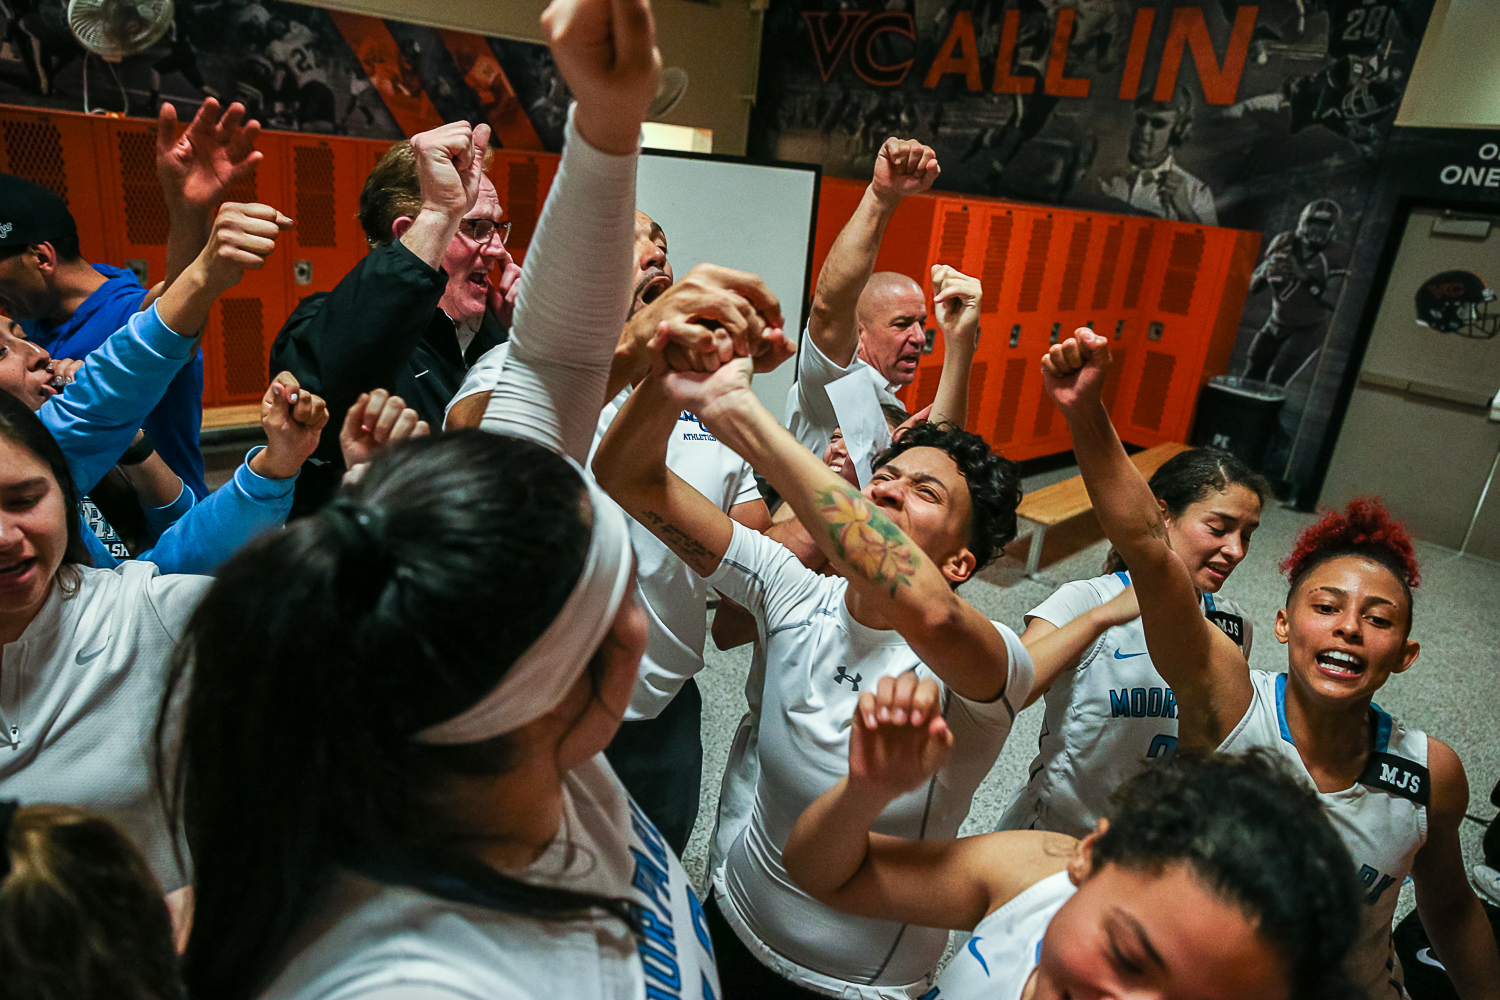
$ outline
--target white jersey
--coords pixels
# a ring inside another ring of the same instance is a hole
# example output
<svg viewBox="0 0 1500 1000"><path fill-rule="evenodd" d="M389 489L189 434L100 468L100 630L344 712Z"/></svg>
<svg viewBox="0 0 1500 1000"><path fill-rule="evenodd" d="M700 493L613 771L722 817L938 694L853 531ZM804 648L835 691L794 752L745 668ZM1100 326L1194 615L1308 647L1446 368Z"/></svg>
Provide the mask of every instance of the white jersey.
<svg viewBox="0 0 1500 1000"><path fill-rule="evenodd" d="M648 620L648 642L626 717L628 721L655 718L668 705L687 680L704 668L703 650L707 632L706 608L709 586L649 530L626 515L637 563L638 582ZM750 468L742 458L711 435L695 416L682 412L668 445L666 466L726 513L737 505L762 499ZM448 409L460 399L494 389L510 347L503 343L488 351L471 367ZM631 391L627 388L601 410L586 469L592 462L592 455Z"/></svg>
<svg viewBox="0 0 1500 1000"><path fill-rule="evenodd" d="M1041 880L983 918L938 979L936 988L920 1000L1019 1000L1033 971L1038 964L1044 938L1054 916L1077 890L1065 870Z"/></svg>
<svg viewBox="0 0 1500 1000"><path fill-rule="evenodd" d="M639 924L634 932L619 919L605 914L565 921L538 920L439 899L412 888L384 885L345 871L310 925L328 928L312 939L283 967L261 1000L354 1000L361 997L448 996L463 1000L711 1000L721 995L704 913L677 857L628 796L601 754L564 776L564 826L539 860L515 876L525 881L628 900Z"/></svg>
<svg viewBox="0 0 1500 1000"><path fill-rule="evenodd" d="M897 632L871 629L851 618L846 602L848 580L808 571L782 544L737 524L727 553L709 583L754 614L767 665L757 747L759 778L750 821L737 837L713 883L726 919L747 947L775 972L808 988L838 996L916 997L928 988L947 941L947 931L845 915L817 902L795 885L782 864L782 850L801 811L847 773L848 736L859 694L884 678L915 669L923 678L935 676ZM955 739L949 764L927 785L892 802L872 827L878 832L913 839L943 839L955 836L968 811L974 791L997 757L1033 678L1031 661L1018 637L1004 625L995 625L1008 646L1009 670L1001 695L989 703L975 703L942 688L943 712Z"/></svg>
<svg viewBox="0 0 1500 1000"><path fill-rule="evenodd" d="M796 439L816 455L822 456L838 426L838 419L827 391L827 385L861 368L868 369L881 404L901 405L894 394L894 388L869 365L856 355L848 366L841 367L826 357L805 328L797 351L797 379L789 391L786 409L786 426Z"/></svg>
<svg viewBox="0 0 1500 1000"><path fill-rule="evenodd" d="M164 891L174 891L189 882L176 860L173 836L156 793L154 732L172 657L189 618L212 581L207 576L160 575L156 564L131 560L109 570L81 567L60 570L59 584L76 571L79 589L69 597L58 584L20 638L4 646L0 677L0 783L0 798L72 805L100 813L118 825L141 852Z"/></svg>
<svg viewBox="0 0 1500 1000"><path fill-rule="evenodd" d="M1427 768L1427 735L1410 728L1372 704L1375 743L1363 776L1346 790L1318 794L1326 814L1353 858L1365 891L1362 935L1352 954L1351 972L1370 1000L1394 1000L1406 996L1391 937L1391 927L1401 888L1427 835L1427 806L1430 783ZM1316 788L1292 739L1285 717L1286 674L1251 670L1253 696L1249 710L1217 749L1234 754L1258 747L1275 751L1288 762L1292 771L1311 788Z"/></svg>
<svg viewBox="0 0 1500 1000"><path fill-rule="evenodd" d="M329 85L329 74L316 47L318 38L306 25L296 21L291 21L287 33L267 46L266 53L268 58L287 67L293 73L299 88L314 82Z"/></svg>
<svg viewBox="0 0 1500 1000"><path fill-rule="evenodd" d="M1165 760L1176 747L1178 730L1175 696L1150 659L1140 618L1106 630L1081 659L1077 668L1062 672L1045 695L1045 714L1038 741L1039 751L1028 771L1029 777L1001 819L998 829L1042 829L1082 838L1094 829L1117 788L1155 760ZM1087 580L1068 582L1027 615L1061 627L1119 595L1130 583L1128 573L1118 572ZM1250 621L1235 602L1210 594L1203 594L1204 614L1239 643L1248 659L1252 637Z"/></svg>

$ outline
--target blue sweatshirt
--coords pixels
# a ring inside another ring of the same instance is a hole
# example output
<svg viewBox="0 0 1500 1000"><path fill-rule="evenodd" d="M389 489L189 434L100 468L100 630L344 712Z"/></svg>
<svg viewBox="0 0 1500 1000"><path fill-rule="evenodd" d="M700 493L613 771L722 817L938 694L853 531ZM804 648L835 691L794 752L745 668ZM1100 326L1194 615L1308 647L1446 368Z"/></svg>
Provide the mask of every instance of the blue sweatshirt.
<svg viewBox="0 0 1500 1000"><path fill-rule="evenodd" d="M93 268L108 279L92 293L67 320L54 324L35 319L20 322L27 338L43 347L55 358L84 359L139 311L146 292L132 271L95 263ZM139 425L152 439L159 455L200 500L209 493L204 480L204 463L199 446L204 378L202 352L194 352L192 363L178 368L159 401Z"/></svg>
<svg viewBox="0 0 1500 1000"><path fill-rule="evenodd" d="M154 304L148 310L130 315L129 322L86 357L72 384L36 411L61 448L80 496L90 491L128 448L144 416L157 404L170 381L196 351L196 340L178 335L163 323ZM267 480L242 464L231 481L182 514L140 558L157 564L162 572L209 574L249 539L284 522L291 505L295 479ZM119 564L84 524L83 535L97 566L108 568ZM162 512L180 510L186 499L181 497Z"/></svg>

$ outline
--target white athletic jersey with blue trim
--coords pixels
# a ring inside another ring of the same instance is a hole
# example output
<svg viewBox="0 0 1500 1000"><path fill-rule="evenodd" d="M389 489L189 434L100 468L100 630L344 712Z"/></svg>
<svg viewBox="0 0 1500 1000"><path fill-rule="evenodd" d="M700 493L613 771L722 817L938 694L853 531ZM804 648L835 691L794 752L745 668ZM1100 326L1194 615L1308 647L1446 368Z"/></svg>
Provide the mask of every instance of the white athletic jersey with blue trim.
<svg viewBox="0 0 1500 1000"><path fill-rule="evenodd" d="M1058 911L1077 891L1067 872L1063 871L1041 880L983 918L975 927L970 937L938 978L935 988L919 1000L1019 1000L1030 976L1038 963L1042 945L1048 926Z"/></svg>
<svg viewBox="0 0 1500 1000"><path fill-rule="evenodd" d="M1426 783L1428 750L1426 733L1409 728L1372 704L1376 733L1371 772L1347 789L1318 795L1331 822L1351 854L1365 889L1363 931L1354 952L1350 970L1370 1000L1393 1000L1405 996L1391 938L1392 921L1402 886L1427 835ZM1244 717L1217 749L1234 754L1258 747L1273 750L1289 763L1291 771L1312 788L1316 788L1287 729L1284 706L1287 674L1252 670L1253 700ZM1378 770L1384 765L1384 787ZM1401 790L1400 786L1409 786L1411 795Z"/></svg>
<svg viewBox="0 0 1500 1000"><path fill-rule="evenodd" d="M439 899L414 888L381 884L348 872L341 873L308 925L321 929L283 967L259 1000L384 1000L412 996L458 1000L714 1000L722 995L705 916L678 858L628 796L601 753L564 776L564 820L557 836L537 861L514 875L528 882L588 892L628 901L638 926L633 930L618 918L600 913L572 920L545 921Z"/></svg>
<svg viewBox="0 0 1500 1000"><path fill-rule="evenodd" d="M1029 777L1003 815L997 829L1042 829L1082 838L1094 829L1116 789L1155 760L1168 758L1178 742L1177 706L1172 690L1156 670L1149 655L1140 618L1105 631L1081 659L1078 668L1061 672L1044 697L1045 715L1038 741L1039 751L1028 771ZM1065 584L1027 615L1061 627L1119 595L1129 584L1128 573L1120 572ZM1204 614L1237 640L1248 659L1252 633L1250 621L1235 602L1210 594L1203 594Z"/></svg>
<svg viewBox="0 0 1500 1000"><path fill-rule="evenodd" d="M756 746L758 780L748 822L734 837L722 868L713 874L717 903L736 935L769 969L809 989L840 997L916 998L928 990L947 943L948 931L842 914L812 898L794 883L782 863L782 851L801 812L847 774L850 725L861 692L871 690L880 678L915 669L922 678L935 677L898 632L867 628L848 614L846 578L821 576L804 567L786 547L737 523L729 547L709 584L753 613L767 662ZM995 762L1013 723L1015 706L1030 690L1033 674L1030 657L1011 628L995 623L1008 652L1009 671L999 696L988 704L966 700L942 686L943 713L955 740L949 761L930 782L890 803L873 825L876 832L913 839L946 839L955 836L969 810L974 791Z"/></svg>

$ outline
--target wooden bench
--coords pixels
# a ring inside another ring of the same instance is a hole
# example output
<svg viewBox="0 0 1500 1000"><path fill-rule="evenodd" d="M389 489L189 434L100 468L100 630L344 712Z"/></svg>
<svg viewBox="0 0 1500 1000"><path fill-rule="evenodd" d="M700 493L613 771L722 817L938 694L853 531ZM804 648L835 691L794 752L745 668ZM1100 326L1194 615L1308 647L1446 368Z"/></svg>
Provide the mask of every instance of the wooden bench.
<svg viewBox="0 0 1500 1000"><path fill-rule="evenodd" d="M1025 572L1028 577L1035 576L1040 566L1044 536L1047 529L1092 514L1092 505L1081 476L1075 476L1067 480L1044 487L1027 494L1017 509L1017 515L1036 525L1032 533ZM1176 455L1190 449L1189 445L1168 441L1131 456L1131 461L1144 477L1149 478L1160 466Z"/></svg>
<svg viewBox="0 0 1500 1000"><path fill-rule="evenodd" d="M227 427L235 427L247 425L260 425L260 404L254 404L205 408L202 413L201 429L206 431Z"/></svg>

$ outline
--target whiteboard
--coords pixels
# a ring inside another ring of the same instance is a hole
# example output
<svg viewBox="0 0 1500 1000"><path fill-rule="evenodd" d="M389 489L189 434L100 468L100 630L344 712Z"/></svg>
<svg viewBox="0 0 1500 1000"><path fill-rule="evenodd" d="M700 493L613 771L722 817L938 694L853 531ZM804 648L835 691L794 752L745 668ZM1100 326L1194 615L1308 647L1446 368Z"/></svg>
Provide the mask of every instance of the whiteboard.
<svg viewBox="0 0 1500 1000"><path fill-rule="evenodd" d="M678 278L700 263L710 263L758 274L781 302L789 340L799 339L805 319L819 174L817 166L798 164L754 164L737 159L644 151L639 158L636 206L655 220L666 234L669 260ZM773 372L756 376L754 388L758 397L777 418L784 420L788 392L794 381L795 358Z"/></svg>

